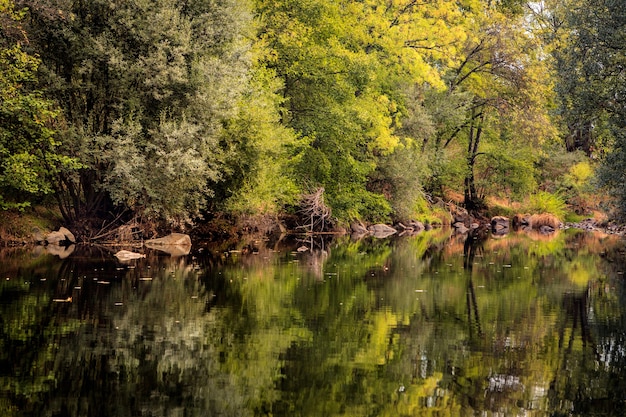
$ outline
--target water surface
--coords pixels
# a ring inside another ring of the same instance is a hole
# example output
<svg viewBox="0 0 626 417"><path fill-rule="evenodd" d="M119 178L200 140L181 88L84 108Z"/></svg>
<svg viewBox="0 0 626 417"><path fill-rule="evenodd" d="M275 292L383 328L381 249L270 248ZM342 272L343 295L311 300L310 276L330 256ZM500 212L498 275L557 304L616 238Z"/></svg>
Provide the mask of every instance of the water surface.
<svg viewBox="0 0 626 417"><path fill-rule="evenodd" d="M604 236L565 230L552 238L513 233L503 238L473 239L436 229L416 236L382 240L341 238L331 242L315 238L299 242L250 241L220 248L196 243L190 255L176 256L140 248L147 257L123 263L114 258L114 248L80 246L58 256L36 247L1 251L0 257L0 416L551 416L622 416L626 405L626 331L622 241Z"/></svg>

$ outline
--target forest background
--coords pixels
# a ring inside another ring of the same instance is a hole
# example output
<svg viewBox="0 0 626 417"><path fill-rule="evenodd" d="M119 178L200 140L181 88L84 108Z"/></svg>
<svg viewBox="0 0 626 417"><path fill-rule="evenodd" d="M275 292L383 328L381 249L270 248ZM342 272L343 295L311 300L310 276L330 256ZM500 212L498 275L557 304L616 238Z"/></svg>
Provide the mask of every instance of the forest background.
<svg viewBox="0 0 626 417"><path fill-rule="evenodd" d="M626 8L621 0L549 0L543 1L493 0L0 0L0 210L17 216L54 203L63 221L83 239L94 238L105 224L159 224L175 229L221 218L257 221L302 213L313 195L322 201L332 228L344 227L352 222L437 221L442 202L453 201L473 213L551 212L561 218L603 211L618 219L626 214L626 106Z"/></svg>

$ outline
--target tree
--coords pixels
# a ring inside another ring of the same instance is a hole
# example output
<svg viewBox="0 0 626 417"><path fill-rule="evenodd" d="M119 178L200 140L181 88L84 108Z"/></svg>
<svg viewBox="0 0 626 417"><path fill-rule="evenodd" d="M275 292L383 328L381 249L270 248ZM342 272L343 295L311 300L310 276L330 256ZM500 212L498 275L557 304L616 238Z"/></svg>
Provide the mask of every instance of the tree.
<svg viewBox="0 0 626 417"><path fill-rule="evenodd" d="M75 161L60 154L57 130L58 124L57 119L58 111L53 102L46 99L38 88L36 75L40 62L38 58L25 52L21 45L28 43L21 21L23 13L16 11L12 2L6 1L0 3L0 77L0 209L23 208L30 205L33 200L52 192L52 179L60 168L72 169L76 167Z"/></svg>
<svg viewBox="0 0 626 417"><path fill-rule="evenodd" d="M457 108L466 110L465 117L453 123L442 123L443 130L438 133L437 142L445 147L457 141L460 136L466 136L465 146L464 203L469 210L479 209L483 206L485 195L477 181L476 170L480 166L491 184L495 180L504 182L513 189L521 187L522 191L527 191L532 180L519 184L508 180L511 169L516 169L520 175L533 175L525 171L532 166L532 157L542 143L554 137L556 133L549 116L550 93L549 72L535 38L531 36L524 24L524 15L512 13L506 8L502 11L487 5L485 9L476 14L475 26L467 28L469 35L460 56L459 63L448 72L449 89L446 94L457 100L465 97L466 103L460 102ZM516 163L522 153L516 152L522 147L528 152L525 163ZM504 166L504 175L495 177L499 170L490 169L498 165ZM480 159L490 161L481 164ZM507 159L512 163L502 164Z"/></svg>
<svg viewBox="0 0 626 417"><path fill-rule="evenodd" d="M304 188L324 187L335 216L344 222L355 218L384 219L392 212L384 189L390 184L395 187L393 177L385 178L385 170L376 170L398 147L402 140L397 131L404 117L410 117L412 103L406 103L406 91L415 85L419 87L428 84L438 89L446 88L438 68L448 64L465 33L457 27L463 22L472 2L423 2L409 1L367 2L317 0L306 4L290 1L271 2L260 0L256 2L262 25L262 37L272 51L268 64L284 82L284 93L287 109L282 121L309 142L296 172Z"/></svg>
<svg viewBox="0 0 626 417"><path fill-rule="evenodd" d="M23 0L23 4L29 7L29 28L35 48L41 55L48 92L60 102L69 127L64 131L64 142L71 154L79 157L84 166L77 175L62 171L56 190L66 220L71 221L127 208L142 216L180 225L198 215L222 177L226 157L223 133L224 123L237 115L237 104L250 79L250 40L252 36L251 15L246 2L197 0L181 3L167 0L153 1L58 1L53 4L44 4L35 0Z"/></svg>
<svg viewBox="0 0 626 417"><path fill-rule="evenodd" d="M626 193L624 185L624 170L626 142L625 128L626 106L625 76L623 68L626 63L626 38L624 34L626 27L626 11L621 2L610 0L591 0L582 2L572 2L564 12L564 23L568 40L557 53L562 63L560 77L559 90L562 98L564 111L569 114L569 120L578 121L577 131L582 133L582 148L591 153L596 149L603 150L602 139L612 145L600 172L601 184L607 186L617 198L619 212L623 217L626 212Z"/></svg>

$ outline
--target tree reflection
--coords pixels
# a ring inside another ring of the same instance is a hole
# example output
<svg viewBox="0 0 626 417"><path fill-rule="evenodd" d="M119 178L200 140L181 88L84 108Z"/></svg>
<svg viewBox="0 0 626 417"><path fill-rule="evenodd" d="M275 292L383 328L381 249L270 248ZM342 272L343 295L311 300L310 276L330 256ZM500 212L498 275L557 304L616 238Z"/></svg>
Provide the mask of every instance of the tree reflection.
<svg viewBox="0 0 626 417"><path fill-rule="evenodd" d="M515 233L500 240L451 237L446 231L436 231L394 240L342 240L302 250L276 251L261 241L215 250L197 251L187 257L151 256L121 265L105 250L79 251L62 261L46 258L23 264L18 277L0 284L2 415L73 416L327 415L363 416L412 415L462 416L471 415L619 415L625 385L620 376L626 366L625 293L619 263L608 264L596 255L609 246L563 233L551 240L533 239Z"/></svg>

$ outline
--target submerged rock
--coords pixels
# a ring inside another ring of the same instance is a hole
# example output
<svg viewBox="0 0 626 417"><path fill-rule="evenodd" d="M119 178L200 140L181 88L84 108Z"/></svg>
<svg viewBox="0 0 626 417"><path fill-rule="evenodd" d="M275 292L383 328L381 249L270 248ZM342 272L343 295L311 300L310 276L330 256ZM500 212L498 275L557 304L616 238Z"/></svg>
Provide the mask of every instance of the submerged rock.
<svg viewBox="0 0 626 417"><path fill-rule="evenodd" d="M144 258L146 257L146 255L125 250L119 250L114 256L118 258L121 261L126 261L135 259Z"/></svg>

